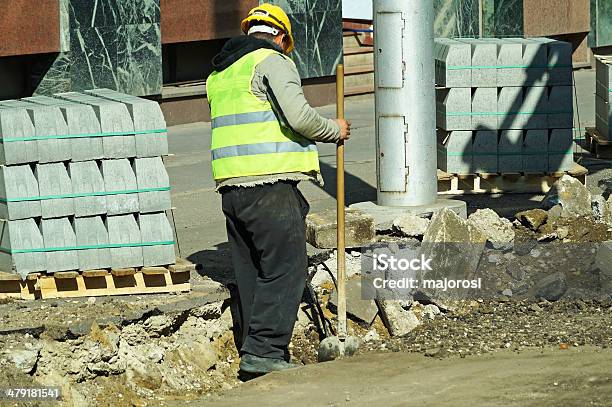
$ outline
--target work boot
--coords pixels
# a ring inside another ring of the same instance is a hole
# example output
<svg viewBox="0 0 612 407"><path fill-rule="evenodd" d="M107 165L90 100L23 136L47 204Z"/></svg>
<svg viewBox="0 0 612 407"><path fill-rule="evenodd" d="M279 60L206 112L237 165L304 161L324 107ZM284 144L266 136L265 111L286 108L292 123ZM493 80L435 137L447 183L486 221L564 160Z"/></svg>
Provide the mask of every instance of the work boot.
<svg viewBox="0 0 612 407"><path fill-rule="evenodd" d="M249 373L263 374L287 369L297 368L300 365L289 363L282 359L264 358L249 354L242 354L239 367L241 371Z"/></svg>

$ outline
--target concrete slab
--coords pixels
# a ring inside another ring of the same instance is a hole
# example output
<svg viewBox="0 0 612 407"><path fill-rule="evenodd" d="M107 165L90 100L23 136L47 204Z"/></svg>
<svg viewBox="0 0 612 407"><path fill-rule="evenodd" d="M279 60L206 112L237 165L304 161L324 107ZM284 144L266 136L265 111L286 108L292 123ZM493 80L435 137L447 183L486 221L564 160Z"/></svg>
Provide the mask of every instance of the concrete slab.
<svg viewBox="0 0 612 407"><path fill-rule="evenodd" d="M44 252L20 253L11 253L12 250L23 250L40 249L44 248L44 244L42 235L38 226L34 219L28 219L8 221L0 219L0 243L3 249L0 253L0 270L10 272L14 271L24 279L28 273L44 271L46 268L46 259Z"/></svg>
<svg viewBox="0 0 612 407"><path fill-rule="evenodd" d="M99 120L91 106L66 100L59 99L46 96L35 96L22 99L30 102L46 106L54 106L60 109L65 117L69 135L82 135L84 136L93 134L97 135L101 133ZM72 161L82 161L100 159L104 157L102 137L71 137L69 140Z"/></svg>
<svg viewBox="0 0 612 407"><path fill-rule="evenodd" d="M362 299L362 295L361 278L351 278L346 283L347 313L350 316L369 325L373 322L378 313L378 307L373 299ZM334 290L330 297L330 303L337 308L338 304L337 295L337 291Z"/></svg>
<svg viewBox="0 0 612 407"><path fill-rule="evenodd" d="M501 173L518 173L523 171L522 153L523 137L523 130L501 130L498 145L498 171Z"/></svg>
<svg viewBox="0 0 612 407"><path fill-rule="evenodd" d="M123 103L116 102L101 98L92 95L73 92L55 94L54 96L59 98L89 105L93 108L99 120L101 131L104 134L111 134L120 133L123 135L115 136L108 136L102 137L104 157L109 159L130 158L136 156L136 148L133 123L127 108Z"/></svg>
<svg viewBox="0 0 612 407"><path fill-rule="evenodd" d="M137 183L137 188L141 190L163 188L168 188L168 191L138 192L139 208L141 213L156 212L164 211L171 208L170 188L170 183L168 175L161 157L155 157L151 158L139 158L135 159L134 166Z"/></svg>
<svg viewBox="0 0 612 407"><path fill-rule="evenodd" d="M0 107L0 137L3 141L0 145L0 165L10 165L37 162L39 157L38 152L38 143L34 140L15 140L11 141L10 139L28 139L35 136L35 128L27 111L22 108Z"/></svg>
<svg viewBox="0 0 612 407"><path fill-rule="evenodd" d="M437 140L438 168L446 172L453 174L468 174L472 172L473 158L473 154L472 131L457 131L447 132L438 128L437 133Z"/></svg>
<svg viewBox="0 0 612 407"><path fill-rule="evenodd" d="M497 131L474 131L473 154L473 171L476 173L498 173L498 153L497 149L498 141Z"/></svg>
<svg viewBox="0 0 612 407"><path fill-rule="evenodd" d="M551 129L548 148L548 171L553 172L568 171L572 169L574 163L573 154L574 143L573 140L573 129Z"/></svg>
<svg viewBox="0 0 612 407"><path fill-rule="evenodd" d="M335 210L328 210L317 213L310 213L306 219L306 238L308 243L318 248L337 248L337 214ZM353 209L350 209L345 211L345 246L349 248L352 247L361 247L371 243L375 237L374 220L371 216L361 211Z"/></svg>
<svg viewBox="0 0 612 407"><path fill-rule="evenodd" d="M9 100L0 102L0 106L5 106L11 108L21 108L26 109L34 125L36 137L47 137L62 136L68 134L68 128L62 112L57 107L51 106L45 106L22 100ZM67 161L71 159L70 142L68 139L49 138L44 140L37 140L38 154L38 162L42 163Z"/></svg>
<svg viewBox="0 0 612 407"><path fill-rule="evenodd" d="M133 191L137 190L137 184L136 177L129 159L119 159L117 160L102 160L102 172L104 180L105 192ZM135 213L139 211L139 202L137 193L128 193L124 194L106 195L107 211L108 215L116 215L130 213Z"/></svg>
<svg viewBox="0 0 612 407"><path fill-rule="evenodd" d="M41 206L40 201L34 200L28 200L16 202L11 202L12 199L34 198L39 196L38 182L30 165L18 165L14 166L0 166L0 218L10 220L30 218L41 216Z"/></svg>
<svg viewBox="0 0 612 407"><path fill-rule="evenodd" d="M497 104L497 88L477 88L472 91L472 101L471 112L472 110L471 122L473 130L496 130L498 125L497 113L498 109Z"/></svg>
<svg viewBox="0 0 612 407"><path fill-rule="evenodd" d="M159 105L157 102L122 93L108 89L94 89L85 92L104 98L125 104L131 116L135 131L143 134L135 134L136 150L136 157L152 157L166 155L168 154L168 144L166 128L166 123ZM157 132L160 130L165 130L162 132Z"/></svg>
<svg viewBox="0 0 612 407"><path fill-rule="evenodd" d="M74 218L74 224L76 235L77 246L101 246L108 245L109 241L108 232L101 216L93 216L93 217ZM110 268L110 261L111 257L109 248L102 248L100 249L87 249L78 251L78 262L80 270L87 270L105 268Z"/></svg>
<svg viewBox="0 0 612 407"><path fill-rule="evenodd" d="M56 197L70 195L73 193L71 180L67 169L65 163L51 163L47 164L36 164L36 175L38 180L41 199L41 210L43 218L56 218L74 215L74 198L58 198Z"/></svg>
<svg viewBox="0 0 612 407"><path fill-rule="evenodd" d="M451 210L463 219L467 219L467 206L465 202L458 200L442 199L438 199L437 202L431 205L412 207L390 207L380 206L373 202L360 202L349 206L350 209L356 209L371 215L374 219L374 226L377 231L387 231L392 229L393 222L396 218L409 213L423 217L430 217L444 208Z"/></svg>
<svg viewBox="0 0 612 407"><path fill-rule="evenodd" d="M143 214L139 216L139 222L141 237L143 243L150 243L154 242L158 243L174 241L173 231L169 221L165 213L157 213ZM144 266L158 266L174 264L176 260L174 245L164 244L157 244L152 246L144 246L142 249Z"/></svg>
<svg viewBox="0 0 612 407"><path fill-rule="evenodd" d="M112 268L117 268L136 267L143 266L143 251L142 247L134 247L129 245L141 244L141 233L134 215L131 214L127 215L109 216L105 219L109 237L109 244L118 245L128 245L125 247L110 248L110 264Z"/></svg>
<svg viewBox="0 0 612 407"><path fill-rule="evenodd" d="M524 139L522 152L523 162L523 171L529 173L546 173L548 170L548 130L526 130Z"/></svg>
<svg viewBox="0 0 612 407"><path fill-rule="evenodd" d="M101 163L96 161L82 161L80 162L71 162L69 166L73 192L75 194L97 194L105 192L105 185L101 169ZM79 217L103 214L107 214L107 207L106 196L102 195L93 195L74 198L75 216Z"/></svg>
<svg viewBox="0 0 612 407"><path fill-rule="evenodd" d="M51 249L69 247L75 247L77 244L76 235L69 218L46 219L42 219L41 227L45 249ZM60 271L78 270L78 263L77 250L61 250L59 251L50 251L45 253L46 265L46 271L50 273Z"/></svg>

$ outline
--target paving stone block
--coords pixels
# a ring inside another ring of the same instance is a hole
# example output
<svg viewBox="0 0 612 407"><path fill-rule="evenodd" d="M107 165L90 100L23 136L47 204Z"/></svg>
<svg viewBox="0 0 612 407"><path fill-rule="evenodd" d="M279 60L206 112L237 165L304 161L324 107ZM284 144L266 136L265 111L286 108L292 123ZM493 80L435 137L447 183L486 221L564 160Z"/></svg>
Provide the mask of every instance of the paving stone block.
<svg viewBox="0 0 612 407"><path fill-rule="evenodd" d="M109 237L109 244L114 245L132 245L141 243L141 233L134 215L131 214L127 215L109 216L105 219ZM112 268L117 268L136 267L143 266L143 252L142 247L119 247L110 249L110 264Z"/></svg>
<svg viewBox="0 0 612 407"><path fill-rule="evenodd" d="M566 42L548 39L544 39L547 43L549 74L549 86L563 85L572 86L572 45Z"/></svg>
<svg viewBox="0 0 612 407"><path fill-rule="evenodd" d="M72 185L65 163L50 163L46 164L36 164L36 175L38 180L41 199L41 210L43 218L56 218L74 215L74 198L56 198L54 197L69 195L73 194Z"/></svg>
<svg viewBox="0 0 612 407"><path fill-rule="evenodd" d="M522 152L523 160L523 171L529 173L546 173L548 170L548 162L547 158L548 154L548 130L526 130L524 139Z"/></svg>
<svg viewBox="0 0 612 407"><path fill-rule="evenodd" d="M319 213L312 213L307 216L306 223L306 234L308 243L318 248L337 248L337 215L335 210L327 210ZM345 228L346 234L345 247L360 247L368 244L372 242L375 236L374 221L373 217L361 211L352 209L346 209Z"/></svg>
<svg viewBox="0 0 612 407"><path fill-rule="evenodd" d="M471 45L450 39L440 38L435 38L436 78L436 82L439 86L448 88L457 87L471 87Z"/></svg>
<svg viewBox="0 0 612 407"><path fill-rule="evenodd" d="M0 218L9 220L22 219L41 216L41 205L39 200L11 201L15 199L34 198L39 196L38 182L30 165L18 165L16 166L4 166L0 167Z"/></svg>
<svg viewBox="0 0 612 407"><path fill-rule="evenodd" d="M548 128L573 128L573 90L571 86L554 86L550 88L548 103Z"/></svg>
<svg viewBox="0 0 612 407"><path fill-rule="evenodd" d="M11 100L0 102L1 106L26 109L33 123L36 137L53 137L62 136L68 134L68 128L62 112L57 107L51 106L45 106L22 100ZM71 159L70 142L68 139L53 138L48 138L43 140L37 140L38 162L42 163L66 161Z"/></svg>
<svg viewBox="0 0 612 407"><path fill-rule="evenodd" d="M497 59L498 45L496 41L492 41L488 39L458 39L458 41L469 44L471 48L471 87L496 87L497 81Z"/></svg>
<svg viewBox="0 0 612 407"><path fill-rule="evenodd" d="M352 278L346 281L346 287L347 313L354 318L367 324L368 325L372 324L378 313L378 307L373 299L362 299L362 289L361 278ZM331 295L329 300L332 305L337 308L338 304L337 296L337 292L335 289Z"/></svg>
<svg viewBox="0 0 612 407"><path fill-rule="evenodd" d="M102 171L104 182L106 192L129 191L133 191L137 190L137 184L136 177L129 159L119 159L117 160L102 160ZM125 194L106 195L107 211L108 215L114 215L130 213L134 213L139 211L139 202L137 193L127 193Z"/></svg>
<svg viewBox="0 0 612 407"><path fill-rule="evenodd" d="M501 173L518 173L523 171L522 155L523 135L523 130L501 130L498 145L498 171Z"/></svg>
<svg viewBox="0 0 612 407"><path fill-rule="evenodd" d="M136 148L133 123L127 108L124 104L106 99L101 98L88 94L83 94L75 92L69 92L53 95L56 97L92 106L99 120L101 131L104 134L109 134L120 133L124 135L102 137L104 157L111 159L136 157Z"/></svg>
<svg viewBox="0 0 612 407"><path fill-rule="evenodd" d="M523 72L525 76L523 79L524 86L548 86L549 82L548 61L548 55L547 44L536 38L529 38L527 39L518 39L522 43L523 51L523 65L527 65L527 69Z"/></svg>
<svg viewBox="0 0 612 407"><path fill-rule="evenodd" d="M82 135L83 137L72 137L68 139L70 144L70 155L72 161L84 161L104 158L103 143L102 137L85 137L87 135L96 135L101 133L99 120L91 106L66 100L59 99L46 96L35 96L22 99L41 105L57 107L61 110L65 118L69 135Z"/></svg>
<svg viewBox="0 0 612 407"><path fill-rule="evenodd" d="M108 89L95 89L86 92L104 98L125 104L131 116L134 126L134 131L143 133L135 135L136 149L136 157L154 157L168 154L168 144L166 128L166 123L160 107L157 102L118 92ZM164 130L164 132L157 132L160 130Z"/></svg>
<svg viewBox="0 0 612 407"><path fill-rule="evenodd" d="M600 135L608 140L612 140L612 106L598 95L595 95L595 117L596 127Z"/></svg>
<svg viewBox="0 0 612 407"><path fill-rule="evenodd" d="M498 142L497 135L497 131L474 131L473 154L473 172L478 173L494 173L498 172L498 153L497 148Z"/></svg>
<svg viewBox="0 0 612 407"><path fill-rule="evenodd" d="M498 87L520 86L524 86L524 72L527 68L516 68L522 66L523 62L523 51L522 44L516 42L512 40L503 39L497 41L498 45L498 61L497 84Z"/></svg>
<svg viewBox="0 0 612 407"><path fill-rule="evenodd" d="M11 253L11 251L22 250L42 249L44 246L43 238L39 228L35 220L30 218L21 220L11 220L11 221L0 219L1 246L0 257L0 270L9 272L14 271L24 279L28 273L44 271L46 268L46 262L45 253L41 252L23 253Z"/></svg>
<svg viewBox="0 0 612 407"><path fill-rule="evenodd" d="M38 146L36 140L10 140L19 138L23 139L27 139L35 137L35 129L30 117L26 109L9 107L0 107L0 138L3 141L0 145L0 165L8 165L30 163L38 161Z"/></svg>
<svg viewBox="0 0 612 407"><path fill-rule="evenodd" d="M498 125L497 112L497 88L475 88L472 93L472 115L471 117L473 130L496 130Z"/></svg>
<svg viewBox="0 0 612 407"><path fill-rule="evenodd" d="M157 243L175 241L171 225L165 213L159 213L141 214L139 218L139 222L142 242L144 243L159 242ZM143 258L144 266L156 266L173 264L176 260L174 249L174 245L164 244L156 245L143 247Z"/></svg>
<svg viewBox="0 0 612 407"><path fill-rule="evenodd" d="M73 192L75 194L90 194L90 196L82 196L74 198L75 216L79 217L103 214L107 214L107 205L106 196L102 195L94 195L105 192L105 185L99 162L95 161L82 161L80 162L71 162L69 166Z"/></svg>
<svg viewBox="0 0 612 407"><path fill-rule="evenodd" d="M606 60L606 61L600 58L596 58L596 95L603 99L606 103L610 102L610 96L611 94L610 89L612 89L612 64Z"/></svg>
<svg viewBox="0 0 612 407"><path fill-rule="evenodd" d="M550 136L548 149L549 153L548 158L548 172L558 172L571 170L574 163L573 156L573 129L552 129L550 132Z"/></svg>
<svg viewBox="0 0 612 407"><path fill-rule="evenodd" d="M41 227L43 236L44 245L45 249L66 248L73 248L77 245L76 235L69 218L57 218L55 219L42 219ZM78 270L78 259L76 250L59 250L57 251L49 251L45 253L46 263L46 271L50 273L60 271Z"/></svg>
<svg viewBox="0 0 612 407"><path fill-rule="evenodd" d="M548 109L548 87L525 87L523 90L523 107L520 109L525 113L518 118L523 124L522 128L527 129L548 129L548 123L547 115Z"/></svg>
<svg viewBox="0 0 612 407"><path fill-rule="evenodd" d="M453 174L468 174L472 172L473 156L472 131L456 131L448 132L438 129L437 133L438 149L438 168L446 172Z"/></svg>
<svg viewBox="0 0 612 407"><path fill-rule="evenodd" d="M75 218L74 221L76 236L77 246L106 246L109 242L108 232L101 216L94 216L92 217ZM87 270L105 268L109 268L111 264L110 262L111 256L109 248L102 248L98 249L91 249L77 250L78 262L80 270Z"/></svg>
<svg viewBox="0 0 612 407"><path fill-rule="evenodd" d="M162 188L169 188L170 184L168 175L161 157L154 157L152 158L136 158L134 166L136 175L138 190ZM170 189L165 191L143 192L138 193L140 212L144 213L149 212L158 212L170 209L171 205Z"/></svg>
<svg viewBox="0 0 612 407"><path fill-rule="evenodd" d="M471 88L452 88L450 89L436 89L436 119L437 127L450 131L455 130L472 130L471 109Z"/></svg>
<svg viewBox="0 0 612 407"><path fill-rule="evenodd" d="M503 130L510 129L523 129L522 123L523 119L520 114L517 114L521 109L523 105L523 88L519 87L504 87L499 89L498 96L498 128Z"/></svg>

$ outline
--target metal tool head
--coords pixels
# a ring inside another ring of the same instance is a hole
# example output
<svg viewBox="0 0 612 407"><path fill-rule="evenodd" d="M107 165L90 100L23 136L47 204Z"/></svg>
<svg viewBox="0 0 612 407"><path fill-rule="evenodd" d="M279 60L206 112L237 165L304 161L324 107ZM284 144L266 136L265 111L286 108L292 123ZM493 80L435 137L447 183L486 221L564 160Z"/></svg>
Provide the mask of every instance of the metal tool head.
<svg viewBox="0 0 612 407"><path fill-rule="evenodd" d="M318 358L319 362L331 361L342 357L354 355L359 347L359 338L352 336L347 336L344 341L340 340L337 336L326 337L319 345Z"/></svg>

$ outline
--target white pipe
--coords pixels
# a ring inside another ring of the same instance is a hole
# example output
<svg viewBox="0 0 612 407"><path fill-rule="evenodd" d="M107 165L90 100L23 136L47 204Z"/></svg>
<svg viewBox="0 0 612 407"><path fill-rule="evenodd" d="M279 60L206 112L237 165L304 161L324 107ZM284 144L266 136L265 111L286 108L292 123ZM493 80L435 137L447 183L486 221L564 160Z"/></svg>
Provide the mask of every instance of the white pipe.
<svg viewBox="0 0 612 407"><path fill-rule="evenodd" d="M378 206L417 206L435 203L437 199L437 168L435 118L434 45L433 21L434 17L433 2L429 0L374 0L374 31L376 122L377 184Z"/></svg>

